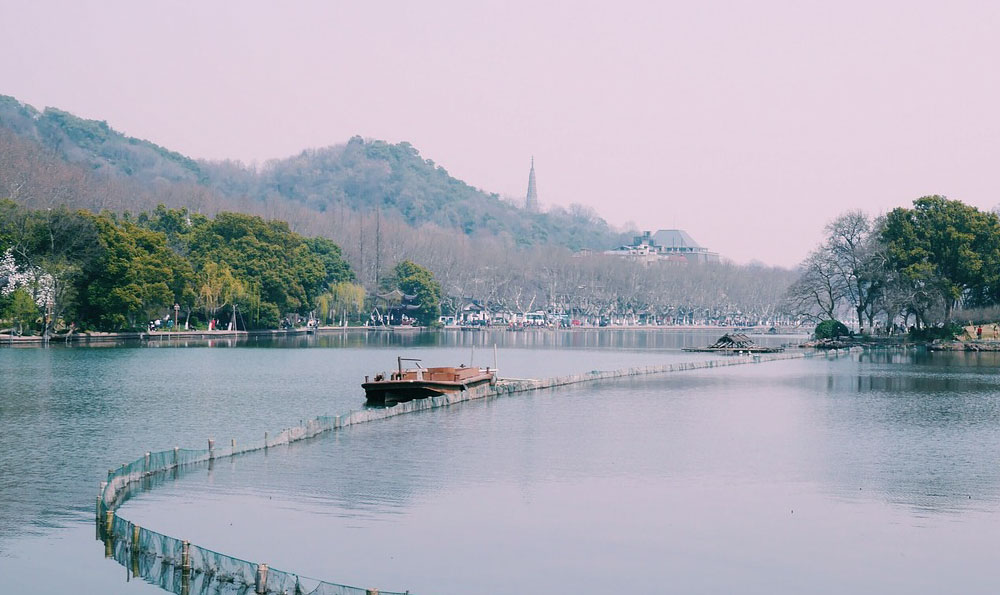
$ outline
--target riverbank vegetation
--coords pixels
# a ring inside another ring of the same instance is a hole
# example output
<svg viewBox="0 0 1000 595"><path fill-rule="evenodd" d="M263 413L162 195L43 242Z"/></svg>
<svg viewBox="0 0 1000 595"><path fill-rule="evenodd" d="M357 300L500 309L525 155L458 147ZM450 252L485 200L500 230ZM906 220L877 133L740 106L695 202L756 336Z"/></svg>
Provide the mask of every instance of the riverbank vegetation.
<svg viewBox="0 0 1000 595"><path fill-rule="evenodd" d="M589 324L777 324L791 322L774 308L795 276L793 270L759 265L644 263L601 254L634 234L634 230L614 230L590 209L577 205L531 213L510 200L469 186L410 146L354 137L347 142L260 165L195 160L145 140L127 137L101 121L86 120L56 109L37 110L10 97L0 96L0 198L9 198L8 215L78 228L79 233L54 234L46 249L35 239L13 252L21 274L41 265L56 282L52 311L59 320L107 330L140 326L178 303L182 321L203 325L210 319L227 325L237 314L239 328L278 324L287 315L312 311L323 324L356 324L371 317L375 298L398 263L409 260L427 269L439 285L441 313L454 314L473 301L497 313L545 312ZM23 287L14 309L22 319L37 318L36 326L47 326L45 313L30 314L28 289ZM110 271L137 280L119 287ZM93 250L108 261L95 264ZM322 263L322 281L315 258Z"/></svg>
<svg viewBox="0 0 1000 595"><path fill-rule="evenodd" d="M916 199L911 208L897 208L882 216L872 217L860 211L851 211L840 216L827 226L825 240L800 264L800 275L785 295L784 308L789 314L819 321L843 318L856 321L859 328L879 334L909 330L922 336L936 335L934 329L944 329L946 335L954 320L1000 305L1000 220L995 213L982 211L958 201L935 195Z"/></svg>
<svg viewBox="0 0 1000 595"><path fill-rule="evenodd" d="M213 218L163 207L138 215L73 211L64 208L29 210L9 201L0 201L0 314L21 329L51 333L57 323L82 329L143 330L151 319L164 318L173 327L172 313L178 313L182 324L204 326L211 320L238 328L277 328L281 317L291 313L306 314L313 310L319 297L352 282L355 276L332 240L305 237L291 231L286 223L235 213L220 213Z"/></svg>

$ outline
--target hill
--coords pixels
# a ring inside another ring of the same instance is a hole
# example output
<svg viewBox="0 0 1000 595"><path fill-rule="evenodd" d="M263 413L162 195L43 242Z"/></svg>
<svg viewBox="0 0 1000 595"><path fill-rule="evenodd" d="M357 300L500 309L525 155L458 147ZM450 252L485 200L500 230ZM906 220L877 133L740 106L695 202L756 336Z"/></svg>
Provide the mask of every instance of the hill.
<svg viewBox="0 0 1000 595"><path fill-rule="evenodd" d="M59 161L72 166L73 176L93 193L105 192L92 186L126 184L133 194L191 193L195 188L202 204L182 205L213 210L243 205L243 210L257 211L262 204L282 211L301 208L320 213L346 209L359 214L379 210L388 220L398 219L414 229L428 224L470 236L494 236L522 246L557 245L573 250L583 248L600 249L616 245L623 237L589 209L578 206L534 214L454 178L442 167L425 158L410 143L391 143L354 137L344 144L304 151L289 158L273 160L257 170L232 161L213 162L193 159L146 140L132 138L113 129L104 121L86 120L52 107L40 111L9 96L0 96L0 129L20 153L33 153L57 166ZM5 170L0 163L0 183ZM70 206L94 207L71 202Z"/></svg>

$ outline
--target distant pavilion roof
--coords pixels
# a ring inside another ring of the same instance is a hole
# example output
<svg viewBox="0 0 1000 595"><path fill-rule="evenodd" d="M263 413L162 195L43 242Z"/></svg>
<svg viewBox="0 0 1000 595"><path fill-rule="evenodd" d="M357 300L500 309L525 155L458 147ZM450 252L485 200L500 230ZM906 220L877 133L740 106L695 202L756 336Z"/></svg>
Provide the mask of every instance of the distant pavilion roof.
<svg viewBox="0 0 1000 595"><path fill-rule="evenodd" d="M683 247L692 248L702 248L688 233L682 230L674 229L668 230L660 230L651 236L657 245L667 247L679 248Z"/></svg>

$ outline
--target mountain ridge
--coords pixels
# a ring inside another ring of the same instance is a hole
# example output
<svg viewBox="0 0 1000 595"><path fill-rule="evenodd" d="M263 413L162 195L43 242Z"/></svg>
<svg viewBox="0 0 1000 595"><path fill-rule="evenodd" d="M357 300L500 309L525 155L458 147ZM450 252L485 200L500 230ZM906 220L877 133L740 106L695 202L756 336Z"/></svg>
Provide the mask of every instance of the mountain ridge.
<svg viewBox="0 0 1000 595"><path fill-rule="evenodd" d="M531 246L554 244L573 250L611 248L626 235L617 231L590 209L574 204L568 209L556 207L545 213L530 212L450 175L445 168L422 156L410 142L393 143L356 136L341 144L305 149L290 157L269 160L261 168L252 168L231 160L210 161L194 159L147 140L128 136L112 128L106 121L85 119L51 106L40 111L13 97L0 95L0 126L22 139L39 144L61 159L105 178L127 180L142 188L154 190L167 186L200 187L233 201L252 201L301 206L319 213L345 208L358 213L380 210L390 217L396 215L413 228L431 224L473 237L483 235L505 238L516 245Z"/></svg>

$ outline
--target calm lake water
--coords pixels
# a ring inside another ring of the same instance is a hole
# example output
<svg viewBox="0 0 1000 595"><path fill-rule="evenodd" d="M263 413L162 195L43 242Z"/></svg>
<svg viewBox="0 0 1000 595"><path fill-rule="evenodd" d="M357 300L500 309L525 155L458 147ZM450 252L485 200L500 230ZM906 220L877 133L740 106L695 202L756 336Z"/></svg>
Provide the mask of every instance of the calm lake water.
<svg viewBox="0 0 1000 595"><path fill-rule="evenodd" d="M339 582L419 593L644 592L998 592L1000 578L1000 358L993 354L878 352L687 372L507 397L393 418L208 467L196 467L125 503L120 514L146 527L272 567ZM361 407L360 379L393 367L397 353L435 363L493 364L492 344L499 343L502 375L533 377L714 357L680 352L678 346L707 344L719 334L636 331L325 336L292 341L219 346L2 349L0 357L0 591L16 593L159 593L160 589L136 579L126 584L126 569L104 556L91 519L99 480L112 468L151 450L203 446L207 438L251 440L313 416Z"/></svg>

